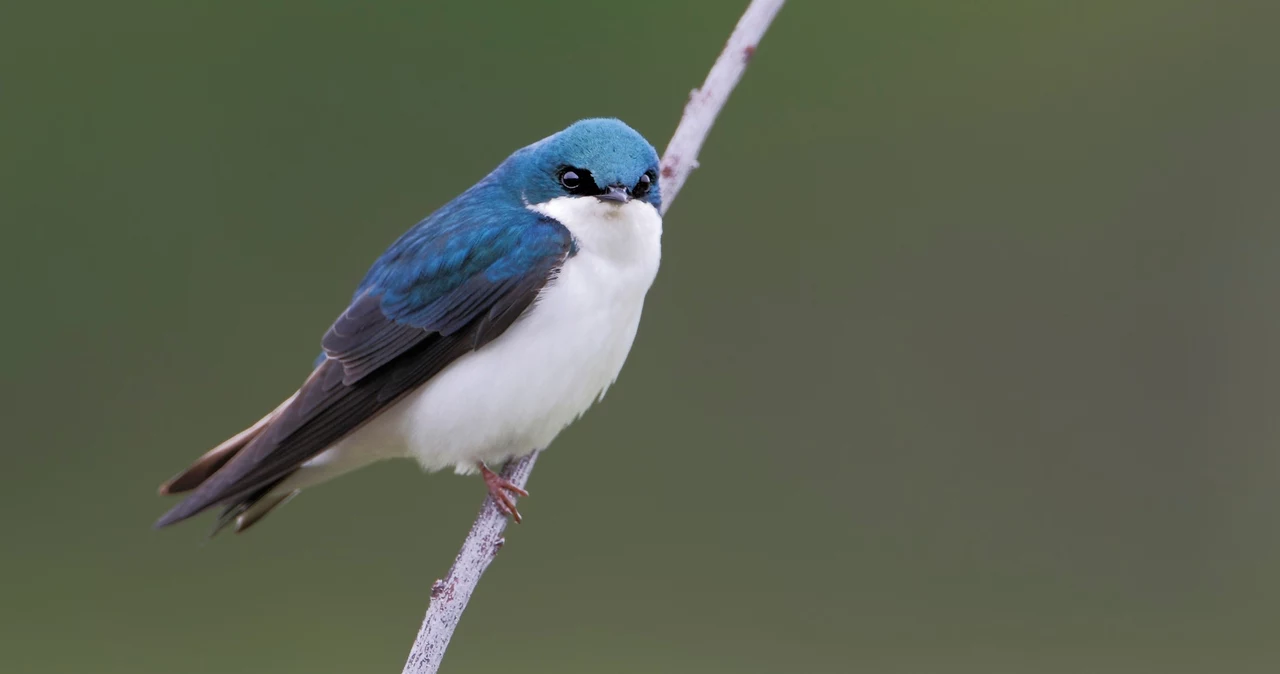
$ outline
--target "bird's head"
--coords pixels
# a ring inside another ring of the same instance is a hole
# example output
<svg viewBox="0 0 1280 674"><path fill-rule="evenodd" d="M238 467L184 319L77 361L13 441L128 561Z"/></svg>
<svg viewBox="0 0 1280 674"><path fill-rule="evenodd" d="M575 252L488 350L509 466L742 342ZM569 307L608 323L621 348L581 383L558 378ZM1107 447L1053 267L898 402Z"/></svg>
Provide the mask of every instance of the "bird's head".
<svg viewBox="0 0 1280 674"><path fill-rule="evenodd" d="M646 202L656 208L662 203L658 182L658 156L656 150L639 133L619 120L600 118L579 121L558 133L515 153L508 162L507 178L511 187L517 189L526 203L539 204L561 197L589 199L606 204L622 205L635 200Z"/></svg>

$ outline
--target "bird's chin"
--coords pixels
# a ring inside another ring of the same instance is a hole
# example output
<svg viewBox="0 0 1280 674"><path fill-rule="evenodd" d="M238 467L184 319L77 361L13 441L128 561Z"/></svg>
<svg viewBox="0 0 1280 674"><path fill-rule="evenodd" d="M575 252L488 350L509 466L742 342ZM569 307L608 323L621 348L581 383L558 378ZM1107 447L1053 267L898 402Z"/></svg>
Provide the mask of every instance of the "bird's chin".
<svg viewBox="0 0 1280 674"><path fill-rule="evenodd" d="M624 218L626 213L632 209L628 208L632 201L620 202L601 201L598 207L600 215L606 219L613 220Z"/></svg>

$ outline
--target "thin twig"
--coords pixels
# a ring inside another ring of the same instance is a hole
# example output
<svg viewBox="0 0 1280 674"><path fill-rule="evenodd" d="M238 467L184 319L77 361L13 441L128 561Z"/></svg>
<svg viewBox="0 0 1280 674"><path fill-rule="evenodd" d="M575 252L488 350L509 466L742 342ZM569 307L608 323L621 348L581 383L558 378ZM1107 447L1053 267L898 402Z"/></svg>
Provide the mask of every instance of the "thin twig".
<svg viewBox="0 0 1280 674"><path fill-rule="evenodd" d="M505 542L502 535L508 523L508 517L498 509L492 497L486 497L481 510L452 567L444 579L436 581L432 586L430 605L401 674L434 674L438 670L454 631L481 577ZM525 486L541 449L527 456L509 461L502 471L502 476L521 487ZM510 494L514 502L517 496Z"/></svg>
<svg viewBox="0 0 1280 674"><path fill-rule="evenodd" d="M660 185L663 199L662 214L667 211L692 171L698 167L697 157L704 142L730 94L740 80L760 41L783 4L785 0L753 0L739 21L721 53L712 67L701 88L692 90L681 120L662 158Z"/></svg>
<svg viewBox="0 0 1280 674"><path fill-rule="evenodd" d="M662 158L660 183L663 215L667 211L692 171L698 166L697 156L718 115L741 77L758 44L786 0L753 0L739 21L701 88L693 90L680 122ZM499 510L491 497L487 497L448 575L432 584L430 605L401 674L436 674L452 636L481 577L503 545L508 518ZM501 473L504 477L520 487L525 487L541 449L527 456L509 461Z"/></svg>

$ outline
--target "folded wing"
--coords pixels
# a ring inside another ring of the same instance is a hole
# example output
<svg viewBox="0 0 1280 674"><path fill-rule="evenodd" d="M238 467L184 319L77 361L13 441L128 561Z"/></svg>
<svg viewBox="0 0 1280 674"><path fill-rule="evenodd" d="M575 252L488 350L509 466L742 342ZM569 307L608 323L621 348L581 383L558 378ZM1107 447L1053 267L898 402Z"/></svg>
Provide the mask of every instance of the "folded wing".
<svg viewBox="0 0 1280 674"><path fill-rule="evenodd" d="M262 421L202 457L196 465L161 488L164 493L195 489L156 523L157 528L175 523L221 503L231 514L252 504L301 465L364 424L462 356L497 338L533 305L537 296L572 252L572 238L563 225L522 208L512 210L499 222L466 220L467 208L444 208L396 242L369 272L352 302L325 335L322 344L326 356L294 396Z"/></svg>

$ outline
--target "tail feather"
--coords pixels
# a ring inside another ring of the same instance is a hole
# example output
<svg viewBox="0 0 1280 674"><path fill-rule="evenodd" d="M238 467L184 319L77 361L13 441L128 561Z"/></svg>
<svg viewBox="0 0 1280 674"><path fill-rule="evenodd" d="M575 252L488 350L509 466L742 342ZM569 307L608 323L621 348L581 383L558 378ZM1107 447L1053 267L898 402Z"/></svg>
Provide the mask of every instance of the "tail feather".
<svg viewBox="0 0 1280 674"><path fill-rule="evenodd" d="M177 494L195 489L265 430L269 425L294 398L296 394L282 403L278 407L251 426L221 443L200 457L189 467L160 486L158 491L162 495Z"/></svg>
<svg viewBox="0 0 1280 674"><path fill-rule="evenodd" d="M158 491L160 495L169 495L187 492L193 490L224 465L260 433L262 429L250 428L223 442L197 459L192 465L160 486Z"/></svg>
<svg viewBox="0 0 1280 674"><path fill-rule="evenodd" d="M296 393L253 425L218 445L203 455L185 470L161 485L158 492L162 495L177 494L193 490L200 486L260 435L294 398ZM190 509L191 498L177 505L156 522L155 527L160 528L189 517L204 508ZM251 506L266 493L263 492L249 497L240 502ZM219 529L226 524L220 524Z"/></svg>
<svg viewBox="0 0 1280 674"><path fill-rule="evenodd" d="M220 514L214 530L214 534L234 521L234 533L242 533L259 521L277 507L287 502L300 493L300 488L282 493L262 493L250 499L246 499L227 508Z"/></svg>

